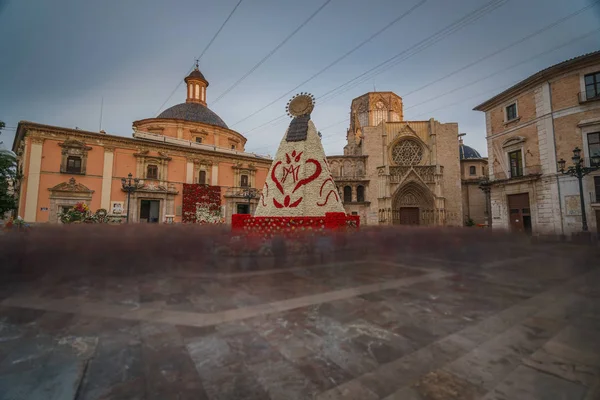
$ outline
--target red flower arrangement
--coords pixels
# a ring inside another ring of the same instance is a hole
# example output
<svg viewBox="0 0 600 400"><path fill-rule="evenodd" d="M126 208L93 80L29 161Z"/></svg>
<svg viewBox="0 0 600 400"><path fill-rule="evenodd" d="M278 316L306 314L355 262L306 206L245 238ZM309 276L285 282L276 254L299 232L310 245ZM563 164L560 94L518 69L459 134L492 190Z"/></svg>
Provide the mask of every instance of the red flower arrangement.
<svg viewBox="0 0 600 400"><path fill-rule="evenodd" d="M220 211L221 203L221 186L214 186L198 184L183 184L182 221L185 223L196 223L196 217L197 205L200 204L208 207L210 211L216 212Z"/></svg>
<svg viewBox="0 0 600 400"><path fill-rule="evenodd" d="M314 233L326 230L337 230L350 228L358 229L360 222L359 216L347 215L344 213L326 213L325 217L254 217L244 214L234 214L232 217L232 230L244 233L248 235L256 235L264 237L271 237L275 235L281 235L290 236Z"/></svg>

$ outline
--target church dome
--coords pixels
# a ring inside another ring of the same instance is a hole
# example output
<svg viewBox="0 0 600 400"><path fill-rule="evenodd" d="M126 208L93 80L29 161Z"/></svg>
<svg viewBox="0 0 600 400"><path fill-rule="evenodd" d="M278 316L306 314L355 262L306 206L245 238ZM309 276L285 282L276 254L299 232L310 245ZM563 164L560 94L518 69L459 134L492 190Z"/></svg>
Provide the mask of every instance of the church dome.
<svg viewBox="0 0 600 400"><path fill-rule="evenodd" d="M460 142L459 147L460 160L473 159L480 159L482 158L478 151L468 146L461 143Z"/></svg>
<svg viewBox="0 0 600 400"><path fill-rule="evenodd" d="M229 129L225 122L215 113L201 103L190 102L186 102L171 107L162 112L157 118L162 119L176 119L207 124Z"/></svg>

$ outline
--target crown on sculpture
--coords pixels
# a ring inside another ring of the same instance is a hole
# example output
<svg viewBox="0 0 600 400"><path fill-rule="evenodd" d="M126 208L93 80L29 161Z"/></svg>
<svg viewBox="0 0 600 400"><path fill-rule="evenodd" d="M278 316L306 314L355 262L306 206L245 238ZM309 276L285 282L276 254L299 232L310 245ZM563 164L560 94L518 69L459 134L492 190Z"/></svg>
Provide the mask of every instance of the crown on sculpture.
<svg viewBox="0 0 600 400"><path fill-rule="evenodd" d="M296 95L287 103L286 108L287 113L291 118L303 116L310 114L314 108L315 103L315 99L313 95L308 93L303 92Z"/></svg>

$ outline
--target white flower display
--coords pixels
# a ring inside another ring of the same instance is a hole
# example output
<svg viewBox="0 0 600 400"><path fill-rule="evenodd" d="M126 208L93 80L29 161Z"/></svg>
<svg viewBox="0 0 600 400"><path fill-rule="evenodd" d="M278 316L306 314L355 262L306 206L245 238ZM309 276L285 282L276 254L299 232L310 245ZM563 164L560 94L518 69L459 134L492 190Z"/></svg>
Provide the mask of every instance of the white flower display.
<svg viewBox="0 0 600 400"><path fill-rule="evenodd" d="M211 211L208 205L201 204L197 204L196 209L196 223L207 224L218 224L223 222L222 218L219 211Z"/></svg>
<svg viewBox="0 0 600 400"><path fill-rule="evenodd" d="M323 216L329 212L345 212L326 159L325 153L318 135L317 129L312 121L308 119L308 126L306 130L306 137L302 140L289 140L288 133L294 122L292 122L279 146L277 153L270 169L254 216L292 217L303 216Z"/></svg>

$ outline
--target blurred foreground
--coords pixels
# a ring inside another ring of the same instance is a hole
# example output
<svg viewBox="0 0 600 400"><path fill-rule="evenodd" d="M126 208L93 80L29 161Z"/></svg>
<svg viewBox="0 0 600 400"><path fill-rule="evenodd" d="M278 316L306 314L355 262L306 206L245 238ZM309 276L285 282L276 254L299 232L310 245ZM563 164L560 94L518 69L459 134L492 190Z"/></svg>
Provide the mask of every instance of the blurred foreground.
<svg viewBox="0 0 600 400"><path fill-rule="evenodd" d="M364 229L355 233L262 242L242 237L233 238L227 228L139 225L119 226L40 226L26 231L0 234L0 399L480 399L580 399L597 397L600 362L600 259L599 246L558 243L532 243L531 238L479 229Z"/></svg>

